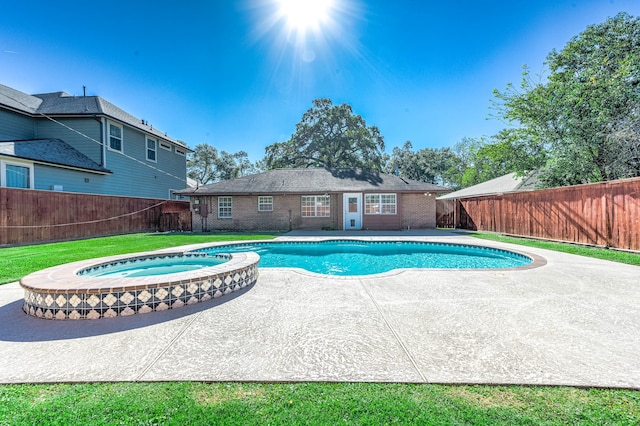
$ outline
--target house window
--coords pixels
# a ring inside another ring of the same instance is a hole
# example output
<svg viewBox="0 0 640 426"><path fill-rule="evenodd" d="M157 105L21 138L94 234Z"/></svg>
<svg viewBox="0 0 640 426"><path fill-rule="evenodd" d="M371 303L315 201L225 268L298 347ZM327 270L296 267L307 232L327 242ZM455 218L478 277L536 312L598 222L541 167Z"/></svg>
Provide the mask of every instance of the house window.
<svg viewBox="0 0 640 426"><path fill-rule="evenodd" d="M185 151L181 149L176 148L175 150L176 154L183 156L185 156L186 155L186 151Z"/></svg>
<svg viewBox="0 0 640 426"><path fill-rule="evenodd" d="M218 218L232 218L232 197L224 196L226 197L218 197Z"/></svg>
<svg viewBox="0 0 640 426"><path fill-rule="evenodd" d="M261 212L269 212L273 211L273 197L271 196L259 196L258 199L258 211Z"/></svg>
<svg viewBox="0 0 640 426"><path fill-rule="evenodd" d="M122 152L123 151L122 147L123 143L123 135L122 137L123 132L122 127L109 123L109 148L113 150Z"/></svg>
<svg viewBox="0 0 640 426"><path fill-rule="evenodd" d="M157 160L157 141L152 139L147 139L147 160L150 161L156 162Z"/></svg>
<svg viewBox="0 0 640 426"><path fill-rule="evenodd" d="M302 217L330 217L330 196L326 195L327 196L301 196L301 211Z"/></svg>
<svg viewBox="0 0 640 426"><path fill-rule="evenodd" d="M160 142L160 147L165 150L170 151L172 150L171 145L163 142Z"/></svg>
<svg viewBox="0 0 640 426"><path fill-rule="evenodd" d="M2 163L3 175L3 186L11 188L18 188L33 189L33 168L30 166L18 164Z"/></svg>
<svg viewBox="0 0 640 426"><path fill-rule="evenodd" d="M370 215L395 215L397 211L397 199L396 194L365 194L365 214Z"/></svg>

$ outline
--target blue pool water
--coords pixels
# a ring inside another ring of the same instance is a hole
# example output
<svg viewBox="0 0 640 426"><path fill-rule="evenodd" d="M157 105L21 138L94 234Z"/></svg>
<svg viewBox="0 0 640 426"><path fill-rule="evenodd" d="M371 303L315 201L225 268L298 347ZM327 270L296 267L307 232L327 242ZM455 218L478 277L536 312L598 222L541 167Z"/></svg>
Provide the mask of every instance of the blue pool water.
<svg viewBox="0 0 640 426"><path fill-rule="evenodd" d="M233 244L202 249L195 251L200 253L215 254L245 252L249 251L258 253L261 259L258 267L265 268L283 267L288 268L299 268L322 274L346 276L353 275L366 275L386 272L400 268L511 268L529 264L532 260L527 256L503 250L476 246L419 242L380 242L335 240L319 242L276 242Z"/></svg>
<svg viewBox="0 0 640 426"><path fill-rule="evenodd" d="M228 261L228 258L223 257L201 256L161 256L153 258L141 259L131 259L97 266L87 270L81 271L80 275L88 277L134 278L139 277L171 274L176 273L190 271L218 265Z"/></svg>

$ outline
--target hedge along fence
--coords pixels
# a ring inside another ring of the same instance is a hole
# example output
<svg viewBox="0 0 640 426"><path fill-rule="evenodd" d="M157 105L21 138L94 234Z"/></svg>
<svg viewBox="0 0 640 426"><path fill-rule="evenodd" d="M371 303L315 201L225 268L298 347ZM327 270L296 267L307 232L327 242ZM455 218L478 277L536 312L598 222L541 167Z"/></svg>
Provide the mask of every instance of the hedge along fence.
<svg viewBox="0 0 640 426"><path fill-rule="evenodd" d="M188 202L171 200L110 196L63 192L0 188L0 245L14 245L67 240L141 232L164 231L191 231L191 216Z"/></svg>
<svg viewBox="0 0 640 426"><path fill-rule="evenodd" d="M521 236L558 240L630 250L640 250L640 178L533 191L509 193L471 198L459 199L456 208L456 223L458 228L473 230L481 230Z"/></svg>

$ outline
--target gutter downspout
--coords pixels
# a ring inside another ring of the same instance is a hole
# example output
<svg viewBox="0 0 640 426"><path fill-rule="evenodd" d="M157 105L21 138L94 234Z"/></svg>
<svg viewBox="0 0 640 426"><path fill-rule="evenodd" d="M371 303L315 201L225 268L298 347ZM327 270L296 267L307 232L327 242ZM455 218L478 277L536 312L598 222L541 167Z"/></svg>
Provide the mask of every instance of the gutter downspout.
<svg viewBox="0 0 640 426"><path fill-rule="evenodd" d="M99 163L101 166L106 168L106 162L105 143L104 143L106 135L105 134L105 128L104 124L103 119L98 117L95 114L91 117L94 118L99 124L99 129L101 147L100 152L100 163Z"/></svg>

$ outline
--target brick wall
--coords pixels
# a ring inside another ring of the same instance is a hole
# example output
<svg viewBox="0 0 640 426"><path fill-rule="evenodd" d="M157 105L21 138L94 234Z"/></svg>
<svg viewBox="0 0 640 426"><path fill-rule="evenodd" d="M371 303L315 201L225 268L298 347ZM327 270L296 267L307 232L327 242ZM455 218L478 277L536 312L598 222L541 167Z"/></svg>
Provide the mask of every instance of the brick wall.
<svg viewBox="0 0 640 426"><path fill-rule="evenodd" d="M409 226L411 229L418 228L416 229L436 228L436 205L435 194L427 195L422 193L414 194L408 194L406 193L401 195L402 215L401 228L406 230Z"/></svg>
<svg viewBox="0 0 640 426"><path fill-rule="evenodd" d="M199 213L193 212L192 227L194 231L233 230L270 230L275 231L300 230L343 229L343 195L339 194L331 194L331 216L323 218L301 217L301 195L297 194L287 195L273 195L273 212L258 212L258 195L232 197L232 218L218 219L218 196L200 197L200 206L206 205L208 214L205 220ZM436 208L435 195L427 196L421 193L417 194L404 194L398 193L398 215L369 215L363 214L363 229L378 230L397 230L411 228L436 228ZM308 195L322 195L320 194L304 194Z"/></svg>
<svg viewBox="0 0 640 426"><path fill-rule="evenodd" d="M206 219L194 211L192 223L193 231L230 230L262 230L285 231L292 229L341 229L340 223L341 217L341 207L342 203L340 197L336 194L331 194L331 217L301 217L301 195L273 195L273 212L258 212L258 196L232 196L232 218L218 218L218 196L200 197L200 204L205 205L208 212ZM320 194L307 194L311 195L322 195Z"/></svg>

